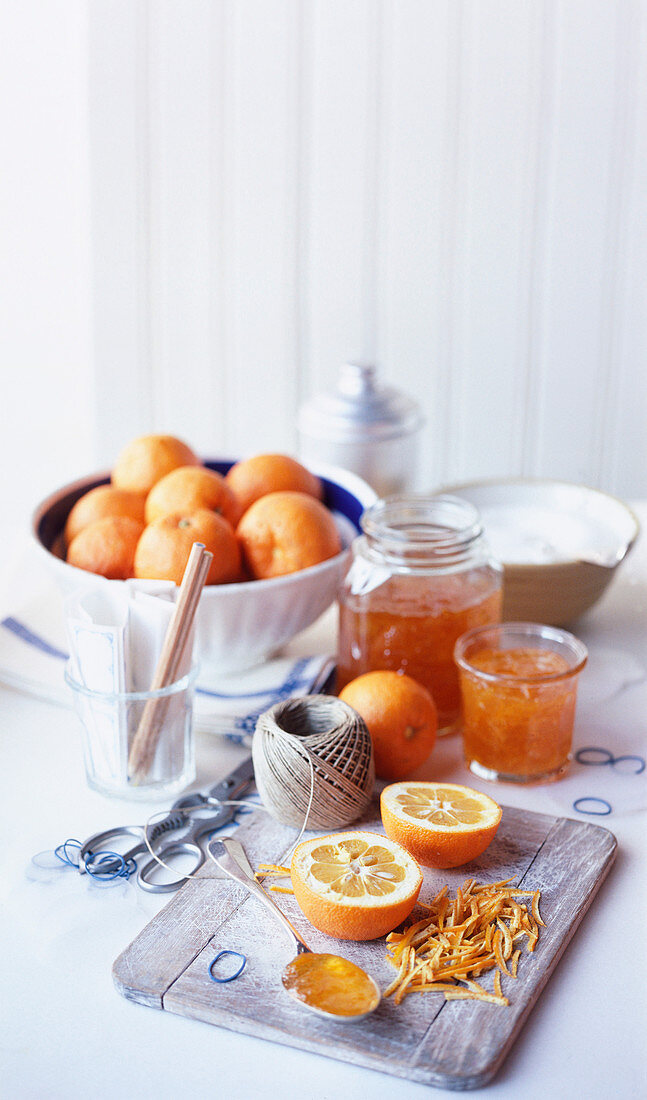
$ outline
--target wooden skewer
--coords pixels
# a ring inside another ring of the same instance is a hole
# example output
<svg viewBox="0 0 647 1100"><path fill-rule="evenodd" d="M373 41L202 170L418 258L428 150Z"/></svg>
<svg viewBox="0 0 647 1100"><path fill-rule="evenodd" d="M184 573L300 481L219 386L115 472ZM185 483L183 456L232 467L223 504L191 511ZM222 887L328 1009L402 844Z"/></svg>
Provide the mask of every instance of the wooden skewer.
<svg viewBox="0 0 647 1100"><path fill-rule="evenodd" d="M201 543L195 542L192 547L183 577L175 607L169 623L151 685L150 691L157 691L175 682L176 676L184 656L194 618L213 556ZM145 779L153 762L170 697L147 700L140 722L130 747L128 765L129 778L135 785Z"/></svg>

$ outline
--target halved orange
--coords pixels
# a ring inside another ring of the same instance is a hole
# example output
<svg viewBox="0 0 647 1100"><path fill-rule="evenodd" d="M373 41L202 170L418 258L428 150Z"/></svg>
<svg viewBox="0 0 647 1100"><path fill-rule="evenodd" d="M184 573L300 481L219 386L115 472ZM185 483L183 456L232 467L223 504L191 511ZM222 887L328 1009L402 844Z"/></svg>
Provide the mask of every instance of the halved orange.
<svg viewBox="0 0 647 1100"><path fill-rule="evenodd" d="M381 817L387 836L398 842L422 865L437 868L451 868L470 862L485 851L496 834L502 815L501 807L490 797L476 790L455 784L420 781L393 783L384 789L381 795Z"/></svg>
<svg viewBox="0 0 647 1100"><path fill-rule="evenodd" d="M378 834L360 831L348 831L304 841L295 849L291 865L292 886L299 907L314 927L335 938L361 941L375 939L387 934L405 920L415 905L422 883L422 874L415 860L396 842Z"/></svg>

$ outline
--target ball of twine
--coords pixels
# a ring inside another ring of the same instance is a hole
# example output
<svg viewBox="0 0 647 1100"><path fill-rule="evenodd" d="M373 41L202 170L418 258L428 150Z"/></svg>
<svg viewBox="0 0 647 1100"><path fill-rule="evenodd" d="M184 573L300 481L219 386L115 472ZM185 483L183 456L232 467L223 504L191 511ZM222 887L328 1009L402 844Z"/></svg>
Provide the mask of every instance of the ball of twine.
<svg viewBox="0 0 647 1100"><path fill-rule="evenodd" d="M256 725L252 746L256 784L263 803L272 816L284 824L307 829L324 829L345 826L358 819L371 801L375 779L371 739L364 721L350 706L333 696L314 695L282 701L260 716Z"/></svg>

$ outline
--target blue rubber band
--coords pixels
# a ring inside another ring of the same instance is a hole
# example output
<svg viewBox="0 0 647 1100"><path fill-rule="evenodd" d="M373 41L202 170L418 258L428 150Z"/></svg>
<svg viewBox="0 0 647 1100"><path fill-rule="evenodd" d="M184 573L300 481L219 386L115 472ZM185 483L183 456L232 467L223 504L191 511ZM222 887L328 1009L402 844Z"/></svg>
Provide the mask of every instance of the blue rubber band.
<svg viewBox="0 0 647 1100"><path fill-rule="evenodd" d="M578 812L591 815L600 816L606 816L612 813L612 807L606 800L592 796L585 796L576 800L573 804L573 808ZM591 808L582 808L581 803L596 804L604 808L599 809Z"/></svg>
<svg viewBox="0 0 647 1100"><path fill-rule="evenodd" d="M640 774L645 770L646 764L645 759L638 755L629 754L616 757L613 761L614 766L624 761L636 761L639 766L634 770L630 770L627 774L636 775Z"/></svg>
<svg viewBox="0 0 647 1100"><path fill-rule="evenodd" d="M126 863L123 856L120 853L108 851L100 851L102 852L90 853L86 860L85 867L86 872L93 878L107 881L122 877L128 877L129 871L126 875ZM112 862L115 858L118 862L117 869L109 871L100 867L102 863Z"/></svg>
<svg viewBox="0 0 647 1100"><path fill-rule="evenodd" d="M610 765L615 762L613 755L609 750L597 747L587 747L581 749L576 752L575 757L576 761L582 765L595 766ZM603 758L598 759L594 758L587 758L586 754L598 754Z"/></svg>
<svg viewBox="0 0 647 1100"><path fill-rule="evenodd" d="M137 871L137 865L133 857L131 857L124 863L124 868L122 873L124 878L128 880L131 875Z"/></svg>
<svg viewBox="0 0 647 1100"><path fill-rule="evenodd" d="M601 766L610 765L614 767L618 764L625 761L635 761L638 765L638 767L624 774L638 775L642 773L647 765L644 758L640 755L628 754L615 757L608 749L597 747L586 747L577 751L575 755L577 762L583 765L595 766L597 765ZM591 757L591 754L599 754L599 758Z"/></svg>
<svg viewBox="0 0 647 1100"><path fill-rule="evenodd" d="M119 878L129 879L132 874L138 869L135 860L131 856L127 861L120 853L108 851L99 851L93 853L89 853L85 860L84 866L86 873L96 880L110 881ZM54 850L54 854L61 862L78 870L80 866L78 855L82 847L81 842L74 838L69 838ZM109 871L100 865L107 863L112 863L117 860L117 867ZM75 850L76 858L69 853L68 848Z"/></svg>
<svg viewBox="0 0 647 1100"><path fill-rule="evenodd" d="M209 975L212 981L221 984L227 983L234 980L239 977L245 967L247 959L245 955L236 951L227 949L223 949L213 959L208 969ZM242 961L238 969L230 975L225 977L218 977L213 972L213 967L219 960L226 956L232 956L241 959Z"/></svg>
<svg viewBox="0 0 647 1100"><path fill-rule="evenodd" d="M68 838L65 842L57 847L54 852L55 856L62 862L78 869L80 860L72 858L67 850L68 846L75 847L79 852L82 846L81 842L73 838Z"/></svg>

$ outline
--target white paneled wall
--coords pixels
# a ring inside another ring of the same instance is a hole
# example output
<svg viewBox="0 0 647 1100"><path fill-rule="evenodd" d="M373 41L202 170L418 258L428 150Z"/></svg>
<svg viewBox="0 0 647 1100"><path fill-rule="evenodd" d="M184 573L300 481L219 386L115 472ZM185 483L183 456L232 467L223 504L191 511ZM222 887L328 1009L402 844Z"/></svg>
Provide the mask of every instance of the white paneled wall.
<svg viewBox="0 0 647 1100"><path fill-rule="evenodd" d="M184 433L211 454L296 446L295 413L302 398L333 383L338 364L348 358L366 358L422 402L427 418L421 487L464 477L516 474L562 476L638 496L647 489L645 348L646 86L647 14L644 3L573 0L461 2L457 0L193 0L115 1L92 8L91 78L98 362L111 368L101 373L101 444L108 461L118 442L142 427L165 427ZM136 400L123 411L124 385Z"/></svg>
<svg viewBox="0 0 647 1100"><path fill-rule="evenodd" d="M15 522L17 533L26 528L32 508L49 490L86 470L93 456L93 405L91 355L90 235L87 106L87 21L83 0L48 0L40 3L4 0L0 7L0 356L0 504L5 523Z"/></svg>
<svg viewBox="0 0 647 1100"><path fill-rule="evenodd" d="M296 409L309 394L331 385L342 360L376 360L384 378L419 398L427 418L420 488L475 476L540 475L584 481L633 498L647 493L647 0L207 0L96 0L87 7L95 390L99 464L110 463L121 443L143 430L174 430L209 455L296 448Z"/></svg>

